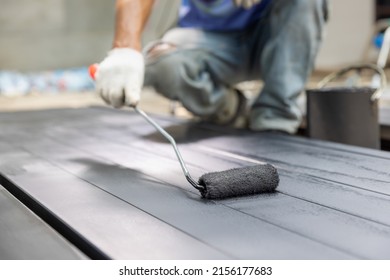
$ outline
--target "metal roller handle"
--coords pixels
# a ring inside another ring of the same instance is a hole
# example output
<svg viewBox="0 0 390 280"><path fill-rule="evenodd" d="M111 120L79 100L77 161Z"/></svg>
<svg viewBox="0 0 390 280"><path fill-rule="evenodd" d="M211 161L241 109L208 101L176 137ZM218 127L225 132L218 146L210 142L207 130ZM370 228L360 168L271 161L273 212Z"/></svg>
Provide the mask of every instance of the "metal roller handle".
<svg viewBox="0 0 390 280"><path fill-rule="evenodd" d="M387 79L385 73L383 69L374 64L356 64L358 65L349 66L330 74L324 78L318 83L318 87L321 88L325 87L329 82L333 80L342 76L348 72L353 70L357 70L358 71L364 69L369 69L373 70L380 75L381 80L380 87L373 93L371 97L371 101L373 102L380 98L383 93L383 92L387 85Z"/></svg>
<svg viewBox="0 0 390 280"><path fill-rule="evenodd" d="M190 174L178 149L175 141L173 137L168 133L159 125L144 112L135 105L133 106L129 106L132 108L148 122L166 138L171 144L175 152L187 181L195 188L200 191L200 192L205 191L205 187L202 186L197 183L190 175ZM97 70L99 66L98 64L93 64L89 66L89 73L92 79L95 80L95 75Z"/></svg>
<svg viewBox="0 0 390 280"><path fill-rule="evenodd" d="M148 122L166 138L171 144L173 148L181 166L183 172L188 182L195 188L200 191L204 191L204 187L200 185L191 177L189 172L184 161L173 137L165 130L152 119L143 111L137 107L135 106L130 106L140 115Z"/></svg>

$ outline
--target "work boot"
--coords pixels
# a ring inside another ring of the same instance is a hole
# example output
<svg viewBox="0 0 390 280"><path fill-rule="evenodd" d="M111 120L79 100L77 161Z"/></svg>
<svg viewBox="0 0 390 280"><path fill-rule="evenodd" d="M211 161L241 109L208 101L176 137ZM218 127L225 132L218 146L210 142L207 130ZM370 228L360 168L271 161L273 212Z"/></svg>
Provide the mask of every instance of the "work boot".
<svg viewBox="0 0 390 280"><path fill-rule="evenodd" d="M218 112L216 114L206 118L202 118L202 121L209 122L214 124L226 126L230 126L236 128L247 128L248 123L247 118L248 120L249 106L249 102L246 96L242 92L237 89L232 89L228 94L224 107Z"/></svg>

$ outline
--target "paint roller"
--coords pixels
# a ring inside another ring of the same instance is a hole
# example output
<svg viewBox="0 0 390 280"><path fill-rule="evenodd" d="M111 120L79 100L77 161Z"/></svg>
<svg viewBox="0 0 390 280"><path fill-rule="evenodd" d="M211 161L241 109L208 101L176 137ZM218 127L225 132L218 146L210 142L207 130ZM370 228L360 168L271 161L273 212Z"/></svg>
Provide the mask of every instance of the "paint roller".
<svg viewBox="0 0 390 280"><path fill-rule="evenodd" d="M206 199L222 199L226 198L259 194L273 192L277 187L279 183L279 176L276 168L269 164L259 164L257 165L231 169L223 171L207 173L203 175L196 182L191 176L182 157L173 137L143 111L136 106L131 106L134 110L148 122L170 142L174 150L183 172L184 176L191 185L200 192L201 196ZM94 64L89 67L90 76L95 80L95 74L98 68L98 64Z"/></svg>

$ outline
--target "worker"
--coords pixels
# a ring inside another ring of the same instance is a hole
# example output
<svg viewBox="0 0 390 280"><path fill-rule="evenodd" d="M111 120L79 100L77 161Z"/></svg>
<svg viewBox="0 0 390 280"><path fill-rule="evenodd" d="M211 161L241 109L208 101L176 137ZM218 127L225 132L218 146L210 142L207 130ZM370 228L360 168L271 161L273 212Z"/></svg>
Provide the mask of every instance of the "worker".
<svg viewBox="0 0 390 280"><path fill-rule="evenodd" d="M140 99L143 85L152 86L160 93L171 100L179 100L185 108L203 120L222 125L234 125L244 117L248 128L255 131L278 131L291 134L296 133L302 119L302 114L297 103L298 96L303 91L308 78L311 73L320 45L327 16L327 0L182 0L177 27L170 30L160 39L142 49L141 42L141 35L152 9L154 0L116 0L116 26L112 49L101 63L96 74L96 87L102 98L113 107L136 106ZM248 109L248 102L244 95L234 87L240 82L260 79L265 83L263 87Z"/></svg>

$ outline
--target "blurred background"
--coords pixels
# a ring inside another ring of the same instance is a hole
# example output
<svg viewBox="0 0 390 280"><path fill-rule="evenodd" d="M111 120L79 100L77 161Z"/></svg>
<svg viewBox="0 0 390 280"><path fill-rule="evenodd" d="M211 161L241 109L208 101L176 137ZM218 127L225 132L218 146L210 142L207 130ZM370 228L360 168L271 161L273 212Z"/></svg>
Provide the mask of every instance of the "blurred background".
<svg viewBox="0 0 390 280"><path fill-rule="evenodd" d="M114 27L114 1L96 0L0 0L0 107L1 111L55 107L76 107L103 104L93 92L93 84L87 73L87 66L92 63L101 61L111 46ZM315 70L307 87L314 87L320 78L330 72L351 64L362 62L376 63L382 44L384 32L390 23L390 0L330 0L330 19L327 27L323 45L317 60ZM144 43L158 38L167 30L175 25L178 4L181 0L157 0L143 38ZM142 104L148 108L163 112L171 112L172 104L156 95L152 90L146 88ZM249 91L257 92L262 82L256 81L243 85ZM384 98L386 103L386 93Z"/></svg>

